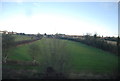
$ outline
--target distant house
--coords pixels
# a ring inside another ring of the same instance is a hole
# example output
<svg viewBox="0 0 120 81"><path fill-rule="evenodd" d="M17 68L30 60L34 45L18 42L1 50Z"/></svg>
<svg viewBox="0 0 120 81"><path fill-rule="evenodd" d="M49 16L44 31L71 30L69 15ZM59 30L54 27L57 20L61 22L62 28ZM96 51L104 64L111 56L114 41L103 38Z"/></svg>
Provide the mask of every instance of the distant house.
<svg viewBox="0 0 120 81"><path fill-rule="evenodd" d="M17 34L17 32L12 32L4 31L0 31L0 34Z"/></svg>
<svg viewBox="0 0 120 81"><path fill-rule="evenodd" d="M13 34L13 32L8 32L8 34Z"/></svg>
<svg viewBox="0 0 120 81"><path fill-rule="evenodd" d="M0 31L1 34L8 34L8 31Z"/></svg>
<svg viewBox="0 0 120 81"><path fill-rule="evenodd" d="M17 32L13 32L13 34L17 34Z"/></svg>
<svg viewBox="0 0 120 81"><path fill-rule="evenodd" d="M11 31L13 32L8 32L8 34L17 34L17 32L15 32Z"/></svg>

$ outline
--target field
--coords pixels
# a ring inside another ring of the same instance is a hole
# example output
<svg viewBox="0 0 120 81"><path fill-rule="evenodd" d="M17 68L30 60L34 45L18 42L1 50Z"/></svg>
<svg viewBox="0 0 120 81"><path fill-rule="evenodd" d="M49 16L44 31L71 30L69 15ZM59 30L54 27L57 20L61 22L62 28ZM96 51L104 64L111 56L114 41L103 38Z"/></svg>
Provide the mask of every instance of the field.
<svg viewBox="0 0 120 81"><path fill-rule="evenodd" d="M62 67L60 66L63 66L61 63L61 61L65 60L66 64L64 64L64 68L60 71L68 69L67 70L67 73L68 71L71 75L69 76L72 77L76 78L76 77L78 74L85 75L90 74L91 76L91 72L93 74L113 74L117 72L118 63L118 59L115 55L108 52L106 52L102 50L88 46L84 44L77 42L70 41L66 40L55 39L49 38L44 38L42 39L37 41L30 44L26 44L16 47L9 52L9 59L12 60L28 61L32 61L32 59L29 53L29 47L31 44L35 44L39 45L39 54L36 58L37 62L38 60L40 64L45 67L50 66L54 67L56 70L60 70ZM6 65L7 67L20 69L21 67L17 66ZM34 68L34 67L31 67L24 66L24 67L21 68L27 68L27 69ZM39 70L43 68L39 67L35 67L35 68L39 69ZM47 65L43 64L46 63L47 63ZM81 75L77 76L79 77ZM77 75L75 75L76 73Z"/></svg>
<svg viewBox="0 0 120 81"><path fill-rule="evenodd" d="M30 36L20 35L12 35L15 37L15 41L19 41L26 40L30 40L32 38Z"/></svg>

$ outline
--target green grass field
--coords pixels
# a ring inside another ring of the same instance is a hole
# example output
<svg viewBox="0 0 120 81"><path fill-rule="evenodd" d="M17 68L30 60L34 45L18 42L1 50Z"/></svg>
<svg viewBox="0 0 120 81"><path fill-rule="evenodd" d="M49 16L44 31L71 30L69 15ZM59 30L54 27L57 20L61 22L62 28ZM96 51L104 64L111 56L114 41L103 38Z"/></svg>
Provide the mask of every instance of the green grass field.
<svg viewBox="0 0 120 81"><path fill-rule="evenodd" d="M40 63L41 63L43 59L47 59L49 61L54 61L54 59L52 58L59 59L60 54L67 54L69 57L69 62L71 66L69 67L71 71L77 73L81 72L85 72L102 73L112 73L117 71L118 63L118 57L113 54L104 51L96 48L91 47L81 43L65 40L55 39L43 38L42 40L38 40L38 41L32 43L32 44L36 44L40 46L40 52L39 56L35 59L39 59ZM26 45L19 46L15 48L9 52L9 59L16 60L29 61L33 60L32 59L29 54L29 45L31 44L24 44ZM53 55L52 54L54 51L57 55L56 57ZM44 56L46 57L43 57Z"/></svg>
<svg viewBox="0 0 120 81"><path fill-rule="evenodd" d="M26 40L30 40L32 38L30 36L18 35L12 35L15 37L15 41L19 41Z"/></svg>

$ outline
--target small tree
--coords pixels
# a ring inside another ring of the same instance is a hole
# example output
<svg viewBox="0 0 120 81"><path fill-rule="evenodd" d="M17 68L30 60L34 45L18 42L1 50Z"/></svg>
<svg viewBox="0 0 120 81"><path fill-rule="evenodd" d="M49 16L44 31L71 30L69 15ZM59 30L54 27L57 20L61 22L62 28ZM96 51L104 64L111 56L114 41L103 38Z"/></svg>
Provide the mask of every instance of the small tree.
<svg viewBox="0 0 120 81"><path fill-rule="evenodd" d="M38 39L41 39L42 37L42 36L39 32L37 35Z"/></svg>
<svg viewBox="0 0 120 81"><path fill-rule="evenodd" d="M46 33L43 35L48 35Z"/></svg>
<svg viewBox="0 0 120 81"><path fill-rule="evenodd" d="M44 51L42 55L43 55L42 58L43 58L41 64L41 66L40 66L42 69L43 73L47 70L49 69L47 68L50 68L54 70L54 71L53 75L55 72L54 78L59 77L59 78L63 78L63 77L67 76L68 71L70 70L71 64L69 63L70 59L70 54L68 54L68 50L66 49L66 45L67 46L65 41L62 41L58 39L51 39L51 41L46 40L42 43L44 43ZM47 75L52 77L54 76L50 76L53 74L47 72Z"/></svg>
<svg viewBox="0 0 120 81"><path fill-rule="evenodd" d="M33 62L34 65L36 63L36 59L39 53L39 46L36 44L31 44L29 48L29 53L32 58Z"/></svg>
<svg viewBox="0 0 120 81"><path fill-rule="evenodd" d="M3 53L2 57L3 59L3 61L5 64L8 57L8 53L10 49L14 47L15 43L15 39L12 35L8 34L3 34L2 37L2 49Z"/></svg>
<svg viewBox="0 0 120 81"><path fill-rule="evenodd" d="M95 33L94 36L95 40L97 37L97 33Z"/></svg>

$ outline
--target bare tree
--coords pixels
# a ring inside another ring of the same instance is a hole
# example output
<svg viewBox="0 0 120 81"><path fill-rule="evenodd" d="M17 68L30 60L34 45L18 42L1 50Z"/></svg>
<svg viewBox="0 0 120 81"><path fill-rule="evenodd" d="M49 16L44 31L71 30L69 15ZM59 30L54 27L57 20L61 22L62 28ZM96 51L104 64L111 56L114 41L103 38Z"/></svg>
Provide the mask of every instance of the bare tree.
<svg viewBox="0 0 120 81"><path fill-rule="evenodd" d="M56 73L61 74L65 74L69 68L69 64L70 66L69 62L69 58L70 54L69 56L68 53L66 49L66 45L65 41L57 39L45 39L44 42L44 53L42 57L44 56L44 58L42 62L42 65L41 66L43 67L44 71L49 67L51 67ZM59 75L61 76L63 75Z"/></svg>

